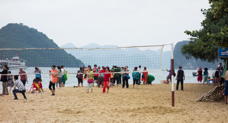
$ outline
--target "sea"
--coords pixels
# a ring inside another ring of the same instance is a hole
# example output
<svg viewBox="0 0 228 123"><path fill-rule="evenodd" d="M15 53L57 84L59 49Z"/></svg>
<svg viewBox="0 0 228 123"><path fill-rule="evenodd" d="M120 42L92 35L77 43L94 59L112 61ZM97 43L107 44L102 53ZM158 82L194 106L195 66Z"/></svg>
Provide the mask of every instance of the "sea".
<svg viewBox="0 0 228 123"><path fill-rule="evenodd" d="M78 85L78 80L77 82L76 74L79 68L65 68L65 69L68 73L68 79L66 82L65 86L68 87L72 87L76 85ZM162 80L166 80L166 78L169 73L165 70L155 69L150 69L152 70L148 70L151 75L155 76L155 81L154 79L153 84L160 84ZM44 88L48 88L49 83L50 79L49 74L49 70L52 68L46 67L40 67L40 68L42 72L42 83ZM33 80L35 76L34 71L35 68L33 67L29 67L25 69L26 72L28 77L28 81L25 88L30 89ZM197 81L197 77L195 77L193 76L193 72L196 72L196 70L184 70L185 74L185 83L198 83ZM18 69L13 69L15 70L10 70L13 75L18 75L19 71ZM209 70L209 76L212 76L215 71L216 70ZM130 77L129 84L132 84L133 82L131 74L130 73ZM2 82L0 82L0 92L2 89ZM84 81L84 85L87 86L87 83L85 79ZM130 71L131 73L131 70Z"/></svg>

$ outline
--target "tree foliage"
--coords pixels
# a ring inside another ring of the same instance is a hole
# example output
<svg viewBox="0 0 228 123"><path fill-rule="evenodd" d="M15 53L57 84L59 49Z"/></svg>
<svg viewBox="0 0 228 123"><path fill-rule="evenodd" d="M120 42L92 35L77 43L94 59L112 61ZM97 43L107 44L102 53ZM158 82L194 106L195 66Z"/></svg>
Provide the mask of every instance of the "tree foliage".
<svg viewBox="0 0 228 123"><path fill-rule="evenodd" d="M209 0L210 6L210 8L201 10L203 14L204 14L206 18L202 21L201 26L202 24L202 29L198 30L190 31L185 31L186 34L191 36L191 42L183 47L182 50L183 53L188 56L193 56L193 57L205 60L212 61L217 59L218 57L218 53L217 51L219 47L228 47L228 0Z"/></svg>

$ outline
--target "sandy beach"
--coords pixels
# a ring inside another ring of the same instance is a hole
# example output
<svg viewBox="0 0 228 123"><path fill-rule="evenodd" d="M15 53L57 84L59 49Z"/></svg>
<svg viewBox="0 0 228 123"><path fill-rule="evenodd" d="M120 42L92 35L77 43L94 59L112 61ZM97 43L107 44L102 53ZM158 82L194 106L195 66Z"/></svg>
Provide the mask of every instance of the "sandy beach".
<svg viewBox="0 0 228 123"><path fill-rule="evenodd" d="M77 122L90 123L129 123L127 122L148 123L156 122L163 123L207 123L223 123L228 122L228 105L225 105L223 101L219 102L196 102L196 99L213 87L212 85L190 84L185 84L185 91L176 91L176 107L171 107L170 85L156 84L157 85L145 86L141 85L136 88L125 89L113 87L108 94L101 93L101 88L94 87L94 93L86 93L86 88L77 88L69 87L57 89L56 96L50 96L50 93L46 88L43 94L27 94L29 100L25 101L19 93L19 100L15 101L12 95L8 96L0 96L0 122L16 122L41 123L45 122L64 123L73 123Z"/></svg>

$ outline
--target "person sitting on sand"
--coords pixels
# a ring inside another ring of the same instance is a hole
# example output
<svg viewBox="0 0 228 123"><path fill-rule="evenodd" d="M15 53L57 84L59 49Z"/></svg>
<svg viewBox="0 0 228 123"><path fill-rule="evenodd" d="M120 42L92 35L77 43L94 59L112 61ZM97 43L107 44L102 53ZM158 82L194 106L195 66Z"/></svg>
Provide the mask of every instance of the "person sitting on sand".
<svg viewBox="0 0 228 123"><path fill-rule="evenodd" d="M141 72L137 71L137 67L135 67L132 73L133 81L133 89L135 86L135 84L138 84L139 86L140 82L140 73Z"/></svg>
<svg viewBox="0 0 228 123"><path fill-rule="evenodd" d="M49 89L52 93L52 96L56 95L55 94L55 83L59 82L58 81L58 70L56 70L56 66L54 65L53 65L51 70L49 71L51 79L50 78Z"/></svg>
<svg viewBox="0 0 228 123"><path fill-rule="evenodd" d="M224 80L225 78L224 83L224 91L225 103L228 104L228 71L225 72Z"/></svg>
<svg viewBox="0 0 228 123"><path fill-rule="evenodd" d="M18 98L16 94L17 93L21 93L23 95L24 99L27 99L26 94L25 96L26 89L24 85L21 81L18 80L18 75L15 75L14 78L15 82L14 83L14 87L13 91L14 99L17 100L18 100Z"/></svg>

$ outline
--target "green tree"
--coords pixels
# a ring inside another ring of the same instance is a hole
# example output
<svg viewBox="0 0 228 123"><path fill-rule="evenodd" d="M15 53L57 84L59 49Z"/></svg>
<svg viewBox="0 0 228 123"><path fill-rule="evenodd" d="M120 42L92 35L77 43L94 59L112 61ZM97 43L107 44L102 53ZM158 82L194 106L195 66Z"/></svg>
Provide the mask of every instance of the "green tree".
<svg viewBox="0 0 228 123"><path fill-rule="evenodd" d="M205 17L201 24L203 29L191 31L185 31L186 34L191 36L191 42L182 48L182 52L187 56L193 56L193 57L205 60L212 61L218 59L218 53L217 51L219 47L228 47L228 0L209 0L210 6L210 8L201 10Z"/></svg>

